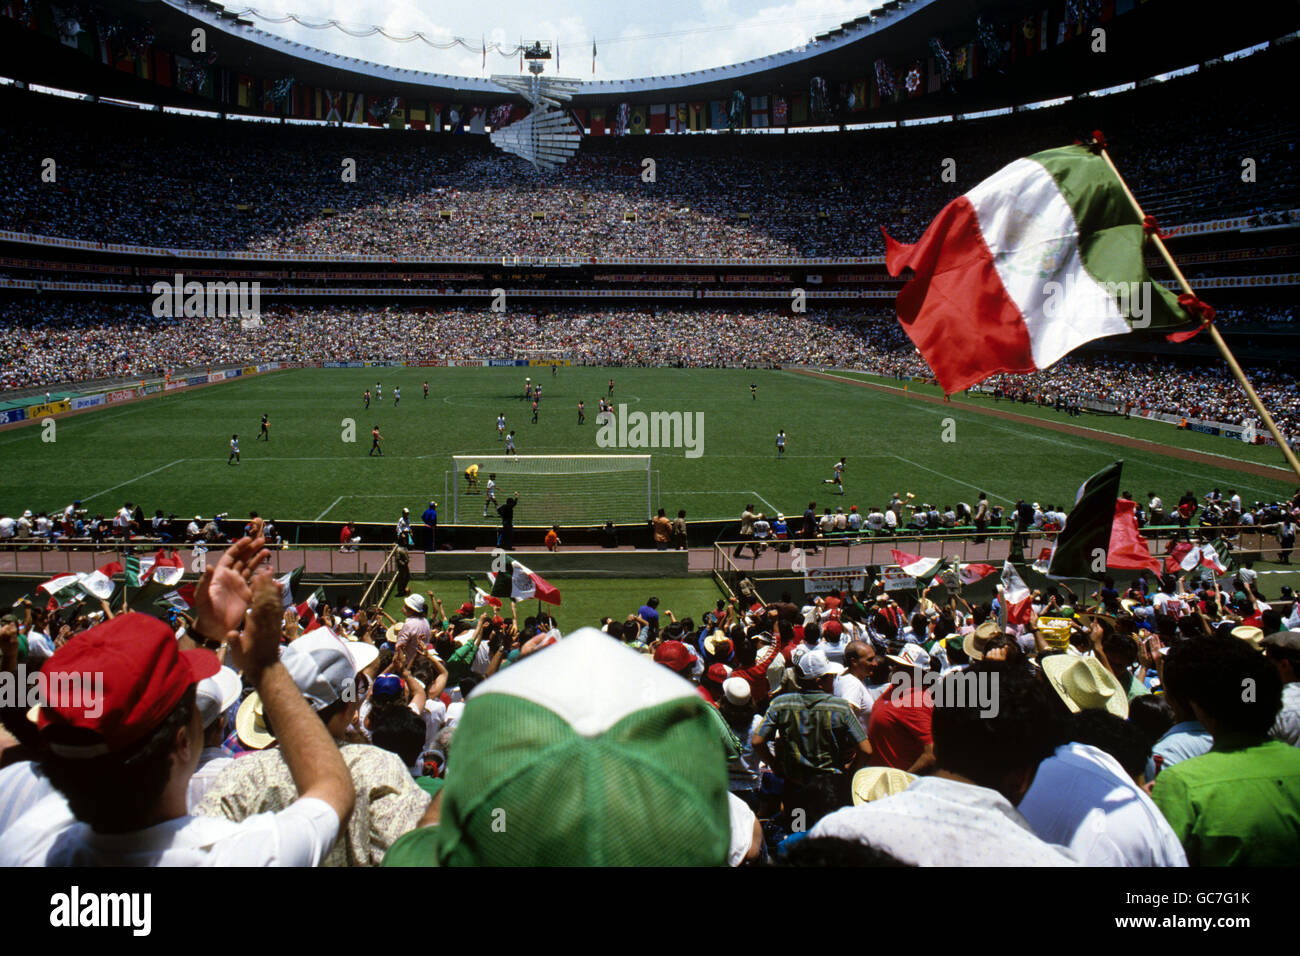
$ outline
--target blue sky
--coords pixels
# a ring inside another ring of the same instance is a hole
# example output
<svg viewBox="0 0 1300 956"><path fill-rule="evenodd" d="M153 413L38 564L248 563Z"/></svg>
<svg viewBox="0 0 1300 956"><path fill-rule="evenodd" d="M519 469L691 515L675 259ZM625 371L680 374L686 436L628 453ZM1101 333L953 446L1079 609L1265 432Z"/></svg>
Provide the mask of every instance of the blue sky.
<svg viewBox="0 0 1300 956"><path fill-rule="evenodd" d="M642 0L567 0L545 3L534 0L497 0L491 3L445 0L436 4L394 0L238 0L227 5L232 12L251 8L274 18L291 12L313 23L334 19L354 32L374 24L397 36L417 31L443 40L458 36L473 41L476 50L437 50L418 40L402 44L377 36L355 39L336 29L311 30L293 23L277 24L246 14L259 28L311 46L400 67L471 76L518 71L518 58L506 59L489 51L486 70L478 46L481 36L508 45L539 40L559 43L561 73L582 79L615 79L676 73L723 65L796 47L815 35L880 5L881 0L790 0L781 4L738 0ZM593 78L591 52L593 36L599 49Z"/></svg>

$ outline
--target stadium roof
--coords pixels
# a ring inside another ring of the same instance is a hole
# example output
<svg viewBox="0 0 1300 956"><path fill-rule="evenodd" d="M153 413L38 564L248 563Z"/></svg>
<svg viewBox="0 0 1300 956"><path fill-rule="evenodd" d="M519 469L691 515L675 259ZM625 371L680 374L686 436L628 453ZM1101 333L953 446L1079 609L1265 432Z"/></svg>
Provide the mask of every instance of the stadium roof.
<svg viewBox="0 0 1300 956"><path fill-rule="evenodd" d="M1191 15L1182 0L1151 0L1106 23L1106 53L1093 53L1085 43L1068 44L1046 56L1024 59L1001 73L986 72L941 99L930 95L891 106L874 117L882 120L948 113L966 113L1072 95L1128 83L1206 61L1300 29L1300 5L1267 4L1267 11L1237 17L1220 10L1211 24L1202 15ZM970 41L978 11L987 9L1000 23L1016 23L1041 11L1044 0L1009 0L994 4L964 0L891 0L798 48L727 66L679 74L623 80L581 82L573 107L605 106L615 102L654 103L727 99L737 88L753 95L807 91L810 78L818 75L832 82L847 82L869 73L876 57L897 65L929 56L929 38L938 37L951 44ZM209 43L219 65L251 76L286 77L311 87L348 90L371 95L488 105L519 98L486 78L465 77L393 67L336 54L273 35L208 0L100 0L105 9L137 19L147 18L160 48L188 51L191 31L200 24L210 30ZM55 41L10 43L4 72L14 78L61 88L179 106L210 108L212 103L178 90L160 88L99 65Z"/></svg>

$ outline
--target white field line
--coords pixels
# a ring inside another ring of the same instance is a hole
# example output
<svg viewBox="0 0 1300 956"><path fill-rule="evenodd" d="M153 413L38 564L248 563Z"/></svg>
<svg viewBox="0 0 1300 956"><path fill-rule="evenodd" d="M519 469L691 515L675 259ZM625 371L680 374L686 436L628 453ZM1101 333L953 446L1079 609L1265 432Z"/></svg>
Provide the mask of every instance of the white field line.
<svg viewBox="0 0 1300 956"><path fill-rule="evenodd" d="M134 483L159 472L188 460L189 459L181 458L113 486L89 495L83 495L81 499L83 503L104 495L130 484Z"/></svg>
<svg viewBox="0 0 1300 956"><path fill-rule="evenodd" d="M891 454L890 456L909 465L977 491L984 491L990 496L1011 504L1015 504L1014 500L1006 497L988 492L986 487L967 482L942 472L932 469L896 454Z"/></svg>
<svg viewBox="0 0 1300 956"><path fill-rule="evenodd" d="M323 519L333 508L348 496L340 496L335 499L333 503L317 516L314 520L319 521Z"/></svg>
<svg viewBox="0 0 1300 956"><path fill-rule="evenodd" d="M757 492L752 490L736 490L732 491L722 490L700 491L661 491L661 498L665 497L669 498L684 495L743 495L752 496L764 504L774 512L780 512L778 508Z"/></svg>

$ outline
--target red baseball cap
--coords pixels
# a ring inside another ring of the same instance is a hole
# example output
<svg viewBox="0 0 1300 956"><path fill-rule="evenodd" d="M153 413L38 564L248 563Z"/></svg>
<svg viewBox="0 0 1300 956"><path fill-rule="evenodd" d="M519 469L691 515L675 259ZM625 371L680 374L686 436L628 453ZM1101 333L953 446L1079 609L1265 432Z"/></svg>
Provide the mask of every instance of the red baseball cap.
<svg viewBox="0 0 1300 956"><path fill-rule="evenodd" d="M178 704L189 687L219 672L221 665L215 653L201 649L179 651L174 633L163 621L142 613L125 613L76 636L50 658L42 668L48 686L80 689L58 695L65 699L47 700L39 710L38 725L42 731L60 727L77 727L99 737L78 745L52 744L52 749L62 757L89 758L126 750L148 737Z"/></svg>
<svg viewBox="0 0 1300 956"><path fill-rule="evenodd" d="M842 625L838 620L832 619L826 622L822 627L822 633L824 637L831 638L829 637L839 638L842 634Z"/></svg>
<svg viewBox="0 0 1300 956"><path fill-rule="evenodd" d="M708 668L706 672L706 679L715 684L722 684L731 675L725 665L720 663L715 663Z"/></svg>
<svg viewBox="0 0 1300 956"><path fill-rule="evenodd" d="M679 673L693 665L694 657L683 643L679 641L665 641L657 647L654 653L654 661L663 665Z"/></svg>

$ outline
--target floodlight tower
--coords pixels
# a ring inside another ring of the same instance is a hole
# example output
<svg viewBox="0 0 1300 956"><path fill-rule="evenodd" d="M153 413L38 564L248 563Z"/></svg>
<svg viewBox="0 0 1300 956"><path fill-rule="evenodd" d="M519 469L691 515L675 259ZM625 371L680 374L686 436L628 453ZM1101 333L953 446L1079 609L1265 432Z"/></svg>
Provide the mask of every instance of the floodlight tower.
<svg viewBox="0 0 1300 956"><path fill-rule="evenodd" d="M523 157L536 168L554 169L562 165L576 153L582 135L561 105L570 100L580 84L579 80L543 77L544 61L551 59L550 46L539 41L522 51L531 75L525 78L494 74L490 79L498 85L521 95L533 105L533 110L522 120L491 133L491 141L502 150Z"/></svg>

